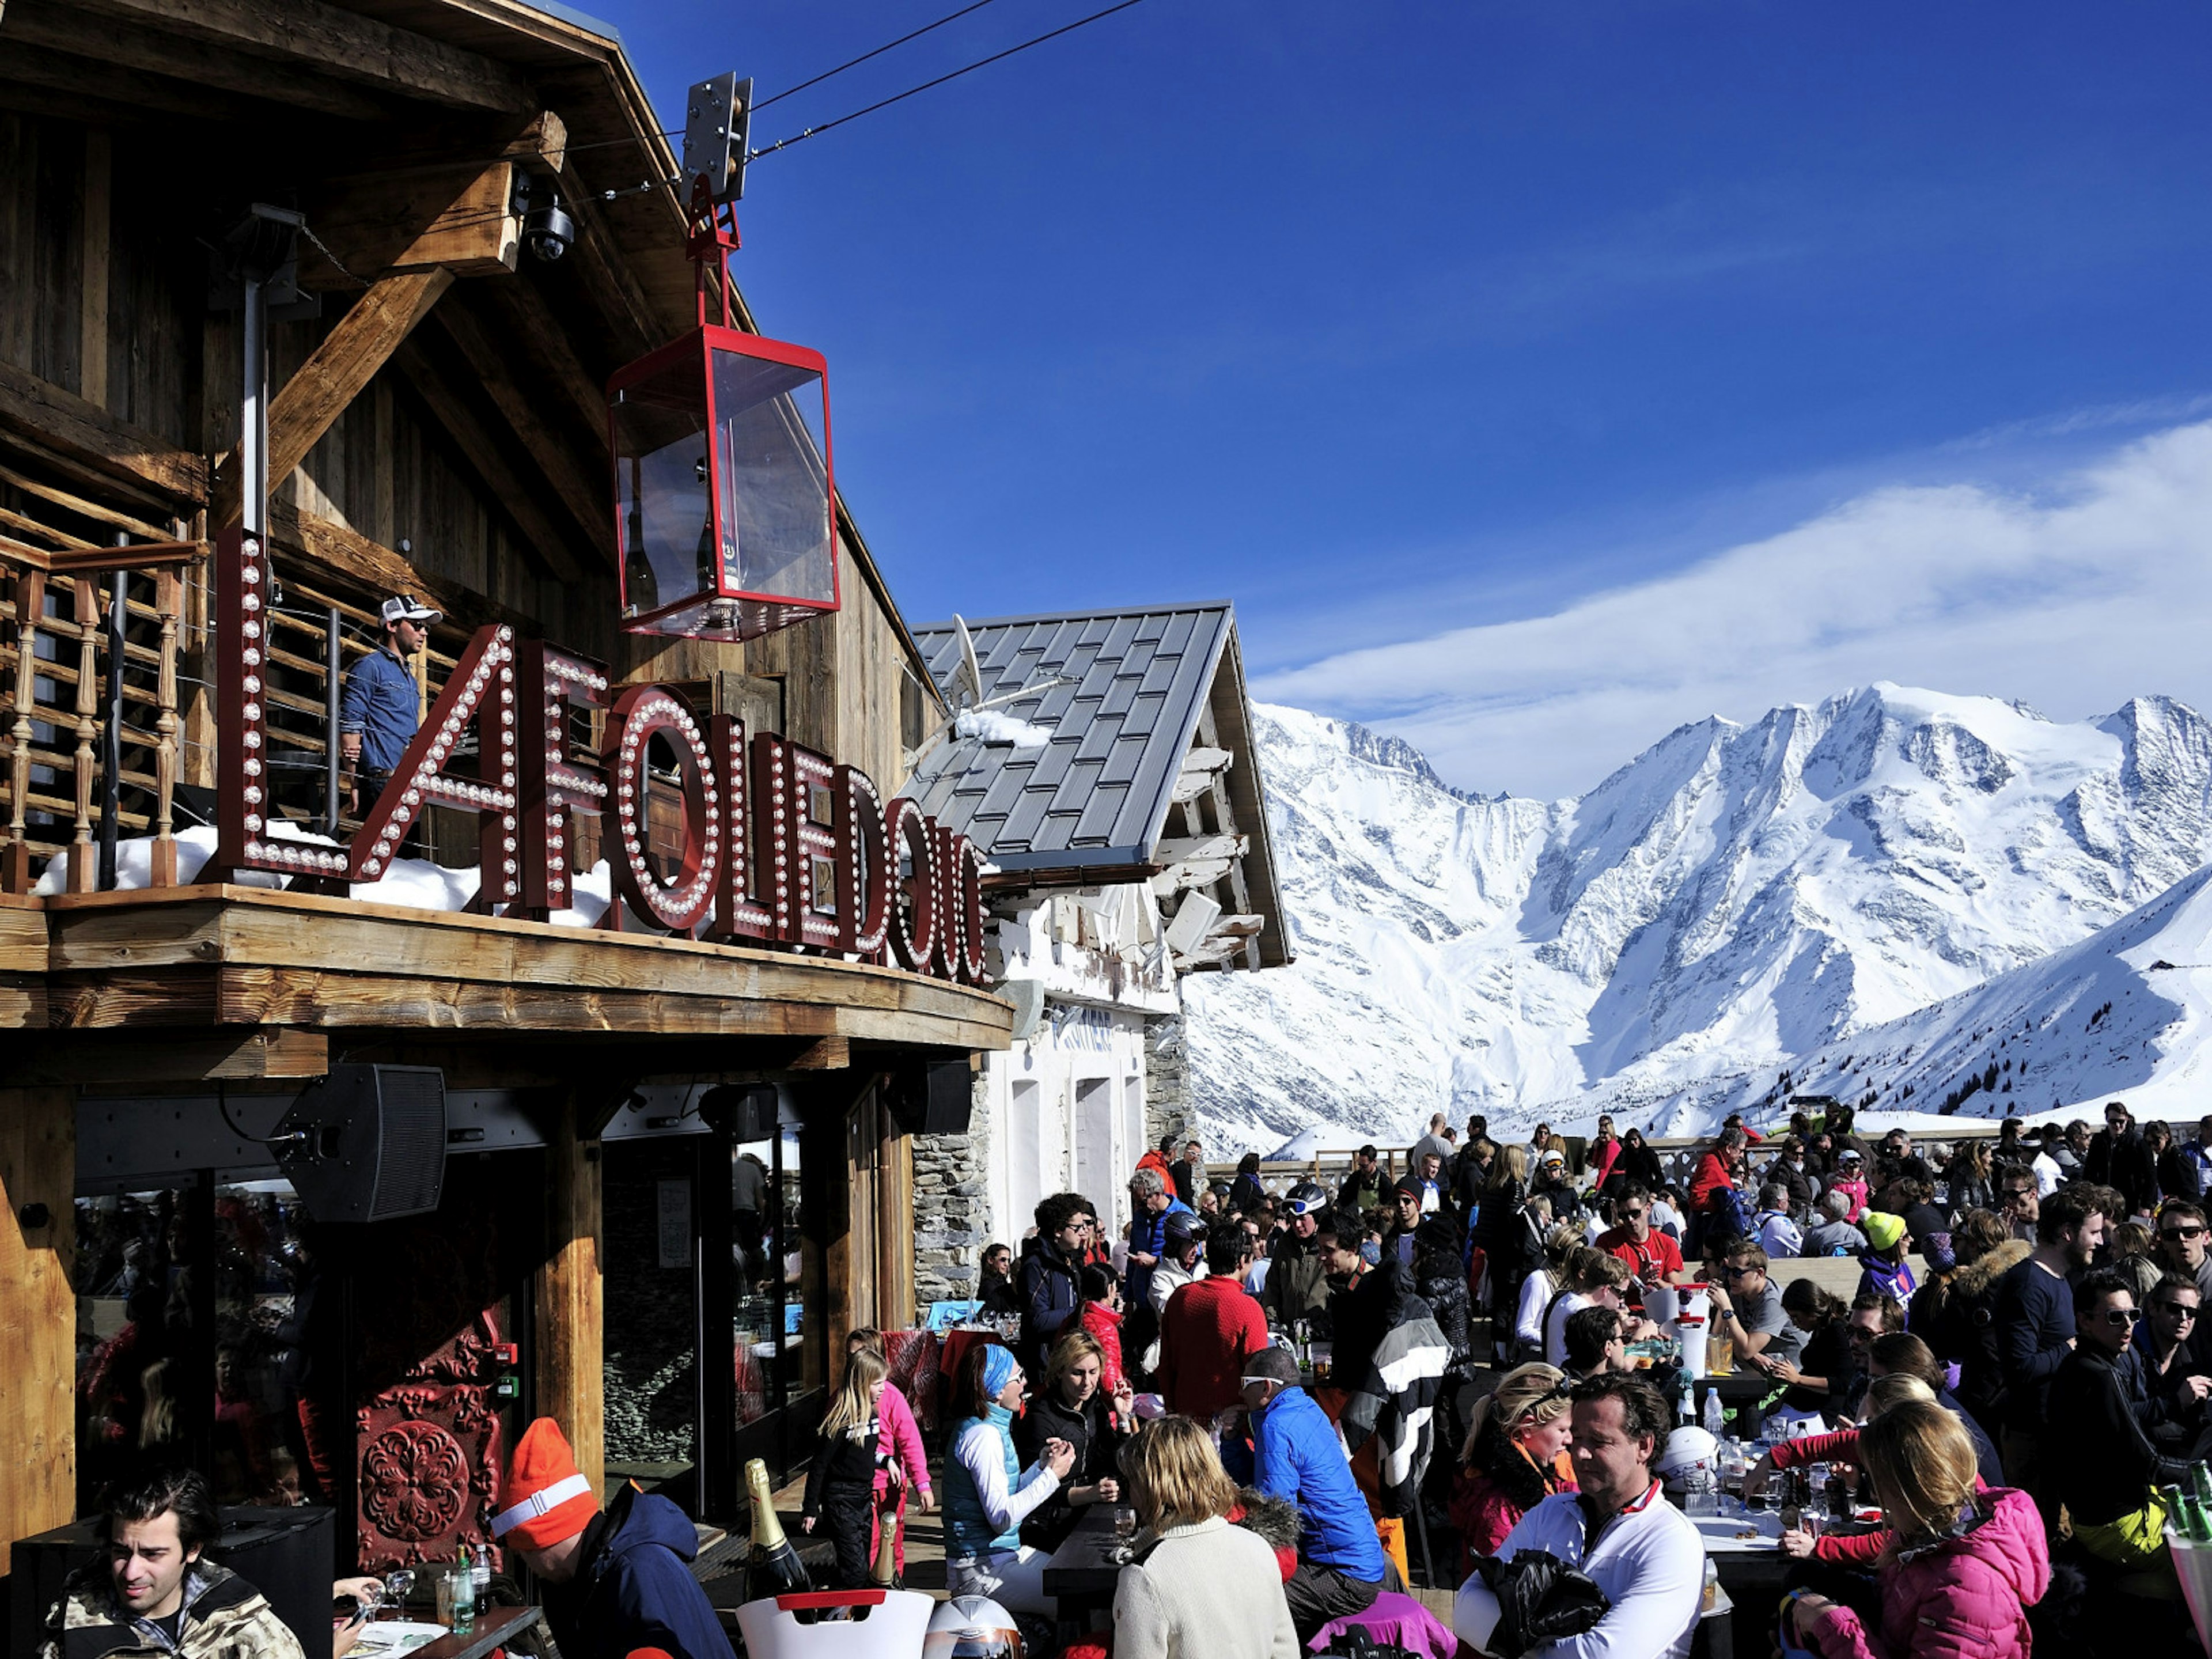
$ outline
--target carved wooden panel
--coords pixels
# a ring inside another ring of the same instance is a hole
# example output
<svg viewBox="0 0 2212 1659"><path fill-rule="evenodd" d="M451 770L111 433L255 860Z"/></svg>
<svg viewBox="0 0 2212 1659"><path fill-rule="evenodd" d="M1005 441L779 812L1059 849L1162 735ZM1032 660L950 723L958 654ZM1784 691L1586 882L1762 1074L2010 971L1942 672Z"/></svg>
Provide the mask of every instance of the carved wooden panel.
<svg viewBox="0 0 2212 1659"><path fill-rule="evenodd" d="M372 1573L455 1558L463 1542L475 1553L489 1546L495 1566L501 1557L489 1538L506 1450L495 1384L507 1369L496 1352L502 1341L495 1220L489 1212L455 1213L448 1211L392 1226L358 1285L375 1300L362 1308L360 1327L364 1391L356 1406L358 1559L361 1571Z"/></svg>

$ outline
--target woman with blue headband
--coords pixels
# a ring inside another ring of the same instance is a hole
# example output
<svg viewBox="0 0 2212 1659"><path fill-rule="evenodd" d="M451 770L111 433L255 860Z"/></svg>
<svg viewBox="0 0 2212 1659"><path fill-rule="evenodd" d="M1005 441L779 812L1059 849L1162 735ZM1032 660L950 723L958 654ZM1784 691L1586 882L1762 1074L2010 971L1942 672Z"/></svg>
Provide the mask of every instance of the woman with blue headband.
<svg viewBox="0 0 2212 1659"><path fill-rule="evenodd" d="M1022 1521L1055 1493L1073 1464L1073 1449L1066 1441L1051 1437L1042 1447L1037 1462L1021 1468L1010 1426L1025 1393L1025 1377L1010 1350L998 1345L980 1346L969 1355L963 1380L971 1413L955 1424L945 1481L948 1590L952 1595L984 1595L1012 1612L1051 1613L1054 1604L1043 1590L1042 1575L1051 1556L1019 1541Z"/></svg>

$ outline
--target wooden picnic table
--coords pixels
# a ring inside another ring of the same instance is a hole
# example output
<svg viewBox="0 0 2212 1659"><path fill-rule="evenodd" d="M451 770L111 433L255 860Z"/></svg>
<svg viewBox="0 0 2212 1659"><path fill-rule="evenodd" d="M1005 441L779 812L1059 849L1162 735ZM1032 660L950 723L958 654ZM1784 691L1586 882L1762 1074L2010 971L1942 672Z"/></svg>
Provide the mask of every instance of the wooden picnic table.
<svg viewBox="0 0 2212 1659"><path fill-rule="evenodd" d="M1113 1517L1117 1505L1101 1503L1085 1506L1080 1512L1075 1526L1054 1552L1042 1575L1042 1589L1055 1598L1060 1621L1083 1626L1091 1613L1111 1610L1122 1564L1114 1559L1116 1544Z"/></svg>

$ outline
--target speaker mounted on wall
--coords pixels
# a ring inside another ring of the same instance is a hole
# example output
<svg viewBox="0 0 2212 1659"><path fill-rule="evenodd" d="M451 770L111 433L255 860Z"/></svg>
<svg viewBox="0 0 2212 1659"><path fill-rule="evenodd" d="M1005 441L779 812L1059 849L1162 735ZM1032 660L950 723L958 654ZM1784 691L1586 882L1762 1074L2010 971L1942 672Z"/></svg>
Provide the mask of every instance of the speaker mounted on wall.
<svg viewBox="0 0 2212 1659"><path fill-rule="evenodd" d="M316 1219L330 1223L373 1223L435 1212L441 1200L447 1139L443 1073L436 1067L342 1064L301 1091L271 1136L280 1169Z"/></svg>
<svg viewBox="0 0 2212 1659"><path fill-rule="evenodd" d="M885 1084L885 1099L895 1121L908 1133L965 1133L969 1127L975 1074L965 1059L952 1061L928 1062L893 1073Z"/></svg>

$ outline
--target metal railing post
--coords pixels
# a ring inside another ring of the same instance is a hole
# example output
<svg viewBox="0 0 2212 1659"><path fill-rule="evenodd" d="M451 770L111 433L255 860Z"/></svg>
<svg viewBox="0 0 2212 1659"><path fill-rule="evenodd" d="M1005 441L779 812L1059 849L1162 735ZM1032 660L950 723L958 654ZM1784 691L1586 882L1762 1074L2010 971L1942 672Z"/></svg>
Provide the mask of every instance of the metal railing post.
<svg viewBox="0 0 2212 1659"><path fill-rule="evenodd" d="M340 784L342 766L340 733L342 684L341 614L337 605L326 608L325 678L325 743L324 832L336 838L340 826Z"/></svg>

